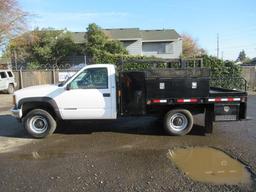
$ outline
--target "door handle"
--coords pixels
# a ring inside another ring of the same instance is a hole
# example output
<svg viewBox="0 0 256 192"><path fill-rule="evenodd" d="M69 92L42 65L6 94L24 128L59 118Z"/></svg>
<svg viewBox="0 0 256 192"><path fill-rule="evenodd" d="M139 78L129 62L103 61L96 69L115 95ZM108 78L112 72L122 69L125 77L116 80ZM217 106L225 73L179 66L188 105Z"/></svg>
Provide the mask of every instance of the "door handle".
<svg viewBox="0 0 256 192"><path fill-rule="evenodd" d="M110 97L111 96L110 93L103 93L103 97Z"/></svg>

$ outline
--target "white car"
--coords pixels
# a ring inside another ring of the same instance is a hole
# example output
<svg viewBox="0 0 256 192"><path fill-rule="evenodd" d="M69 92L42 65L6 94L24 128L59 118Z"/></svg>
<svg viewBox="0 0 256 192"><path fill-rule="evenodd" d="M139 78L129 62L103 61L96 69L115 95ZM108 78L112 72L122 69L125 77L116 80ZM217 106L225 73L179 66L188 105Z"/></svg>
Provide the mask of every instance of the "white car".
<svg viewBox="0 0 256 192"><path fill-rule="evenodd" d="M10 94L12 94L15 90L15 88L17 84L16 84L14 75L12 71L10 70L0 70L0 91L5 91Z"/></svg>

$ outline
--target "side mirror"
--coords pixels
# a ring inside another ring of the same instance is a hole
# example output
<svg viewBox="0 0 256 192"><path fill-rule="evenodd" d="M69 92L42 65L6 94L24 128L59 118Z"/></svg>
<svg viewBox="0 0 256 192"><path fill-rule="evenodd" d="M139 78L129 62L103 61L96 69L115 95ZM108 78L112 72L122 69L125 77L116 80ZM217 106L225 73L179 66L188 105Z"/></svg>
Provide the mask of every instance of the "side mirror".
<svg viewBox="0 0 256 192"><path fill-rule="evenodd" d="M68 91L71 90L71 84L69 83L66 87L67 92Z"/></svg>

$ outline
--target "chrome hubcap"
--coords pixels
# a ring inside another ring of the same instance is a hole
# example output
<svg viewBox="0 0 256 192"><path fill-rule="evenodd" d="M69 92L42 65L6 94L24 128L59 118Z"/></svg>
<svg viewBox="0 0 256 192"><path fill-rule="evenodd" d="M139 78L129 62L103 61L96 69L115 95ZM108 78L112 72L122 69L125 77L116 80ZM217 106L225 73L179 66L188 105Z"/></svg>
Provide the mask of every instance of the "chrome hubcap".
<svg viewBox="0 0 256 192"><path fill-rule="evenodd" d="M33 117L32 117L29 123L30 124L30 128L36 133L39 134L43 133L47 130L48 126L48 124L47 119L41 116L35 116Z"/></svg>
<svg viewBox="0 0 256 192"><path fill-rule="evenodd" d="M170 120L170 125L172 128L173 129L176 131L181 131L185 129L186 129L187 125L188 125L188 121L185 115L181 113L177 113L173 115Z"/></svg>

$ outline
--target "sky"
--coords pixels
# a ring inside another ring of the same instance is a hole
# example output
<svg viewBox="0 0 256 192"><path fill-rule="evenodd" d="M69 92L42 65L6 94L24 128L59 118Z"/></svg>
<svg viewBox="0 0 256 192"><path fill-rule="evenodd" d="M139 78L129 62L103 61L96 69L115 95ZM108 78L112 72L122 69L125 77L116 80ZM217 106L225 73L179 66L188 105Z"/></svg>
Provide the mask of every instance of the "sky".
<svg viewBox="0 0 256 192"><path fill-rule="evenodd" d="M256 0L156 0L69 0L18 0L22 8L33 15L29 20L30 25L30 29L51 27L58 29L66 29L72 31L85 31L89 23L95 23L104 28L127 28L154 29L174 29L180 34L185 33L190 35L197 40L198 44L210 54L216 56L217 54L217 34L219 34L220 51L219 55L225 59L235 60L241 50L245 50L246 54L251 58L256 57Z"/></svg>

